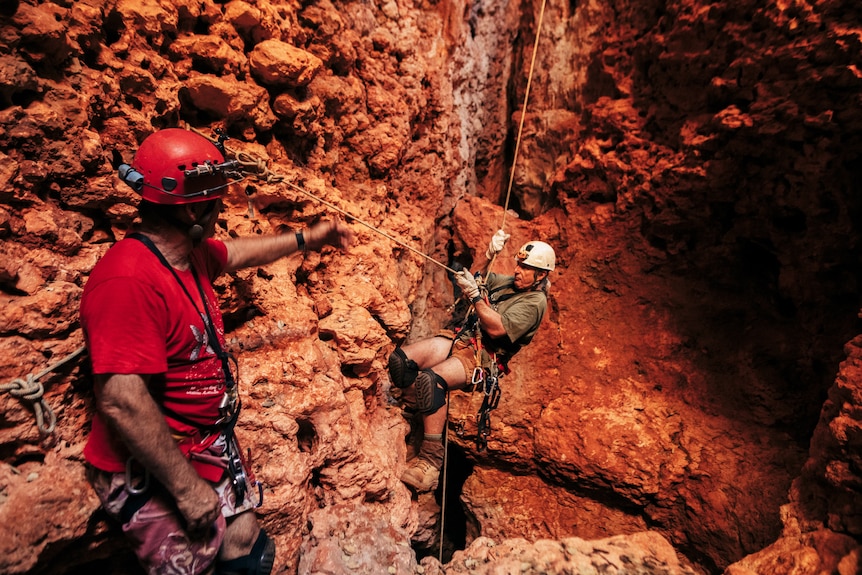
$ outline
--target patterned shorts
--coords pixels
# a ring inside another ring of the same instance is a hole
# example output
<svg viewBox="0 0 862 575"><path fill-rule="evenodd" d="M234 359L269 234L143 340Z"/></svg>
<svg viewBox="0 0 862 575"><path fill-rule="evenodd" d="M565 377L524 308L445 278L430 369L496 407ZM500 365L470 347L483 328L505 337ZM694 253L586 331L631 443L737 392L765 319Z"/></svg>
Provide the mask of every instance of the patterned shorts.
<svg viewBox="0 0 862 575"><path fill-rule="evenodd" d="M122 524L122 528L141 564L150 575L195 575L205 572L216 560L226 531L226 519L254 509L257 502L253 500L257 492L248 487L243 501L237 502L230 477L226 472L220 481L212 485L219 497L222 512L207 537L192 538L186 533L183 519L171 497L159 486L151 486L152 494L140 508L126 520L124 509L131 497L125 488L126 478L124 473L110 473L88 466L87 477L107 513ZM212 462L224 460L224 441L220 438L202 457L212 458ZM141 485L145 479L140 475L131 479L135 485Z"/></svg>

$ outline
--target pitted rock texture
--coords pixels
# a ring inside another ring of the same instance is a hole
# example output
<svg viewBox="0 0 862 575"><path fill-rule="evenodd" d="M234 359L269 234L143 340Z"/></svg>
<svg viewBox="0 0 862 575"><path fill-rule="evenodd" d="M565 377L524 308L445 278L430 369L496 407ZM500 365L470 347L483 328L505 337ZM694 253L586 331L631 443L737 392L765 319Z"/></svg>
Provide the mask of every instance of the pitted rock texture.
<svg viewBox="0 0 862 575"><path fill-rule="evenodd" d="M105 518L86 482L81 454L93 405L86 356L56 366L84 343L77 321L77 303L92 266L134 220L138 198L110 166L115 151L128 162L145 136L160 128L181 125L211 136L221 129L232 152L268 168L270 179L248 178L233 187L217 229L220 238L298 229L322 217L349 214L358 239L348 252L308 253L222 278L217 285L231 348L240 358L244 410L237 430L266 489L258 517L277 543L278 573L408 573L438 569L440 494L413 496L400 482L409 430L385 373L386 357L398 343L432 334L452 320L453 287L441 264L482 265L488 240L499 226L512 234L493 271L510 273L517 248L530 238L549 241L558 253L547 318L533 343L512 361L485 450L475 448L477 396L451 394L449 525L443 544L447 572L561 572L599 568L594 551L612 542L629 550L601 568L622 572L768 574L858 573L860 512L858 328L862 106L862 6L854 0L761 3L694 0L631 2L308 1L18 0L0 5L0 241L0 458L0 521L12 535L0 539L0 573L140 573L118 530ZM48 436L35 425L39 383L57 424Z"/></svg>

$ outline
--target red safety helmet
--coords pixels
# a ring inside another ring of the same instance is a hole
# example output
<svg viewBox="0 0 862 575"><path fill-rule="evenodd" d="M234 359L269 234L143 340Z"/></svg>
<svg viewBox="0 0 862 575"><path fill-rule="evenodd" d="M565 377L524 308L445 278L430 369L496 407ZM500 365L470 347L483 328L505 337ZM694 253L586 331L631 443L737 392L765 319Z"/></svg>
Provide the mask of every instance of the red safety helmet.
<svg viewBox="0 0 862 575"><path fill-rule="evenodd" d="M178 128L167 128L151 134L141 144L131 165L125 164L119 166L119 177L141 194L143 200L164 205L178 205L213 200L222 197L229 183L224 169L218 169L225 161L223 154L212 142L197 133Z"/></svg>

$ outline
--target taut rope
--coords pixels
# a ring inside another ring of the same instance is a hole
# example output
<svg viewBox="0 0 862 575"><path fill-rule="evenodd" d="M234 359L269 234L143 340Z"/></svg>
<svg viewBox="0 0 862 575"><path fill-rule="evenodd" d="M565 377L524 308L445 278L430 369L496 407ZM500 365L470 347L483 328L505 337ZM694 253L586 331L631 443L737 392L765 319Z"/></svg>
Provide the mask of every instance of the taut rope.
<svg viewBox="0 0 862 575"><path fill-rule="evenodd" d="M529 71L516 142L515 150L513 158L501 222L499 229L505 230L505 224L520 147L523 128L532 81L545 8L546 0L542 0ZM448 423L444 429L444 455L442 472L443 476L443 488L441 506L439 550L439 562L443 564L443 543L445 524L445 512L448 458ZM490 261L486 275L486 281L497 256L496 252ZM447 406L449 403L449 394L447 390Z"/></svg>

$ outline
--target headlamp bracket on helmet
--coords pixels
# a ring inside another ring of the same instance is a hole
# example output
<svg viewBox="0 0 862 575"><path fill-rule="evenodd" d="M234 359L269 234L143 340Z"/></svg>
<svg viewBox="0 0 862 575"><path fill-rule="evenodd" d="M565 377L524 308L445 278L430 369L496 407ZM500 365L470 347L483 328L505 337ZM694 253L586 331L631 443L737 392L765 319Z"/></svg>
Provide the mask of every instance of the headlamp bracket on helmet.
<svg viewBox="0 0 862 575"><path fill-rule="evenodd" d="M174 205L220 198L230 183L244 179L242 164L235 159L227 160L223 144L229 138L220 130L216 130L217 138L215 142L195 132L179 128L168 128L148 136L140 145L133 161L127 164L118 151L114 150L111 163L120 179L141 195L144 200L160 204Z"/></svg>
<svg viewBox="0 0 862 575"><path fill-rule="evenodd" d="M190 169L184 169L184 177L191 178L212 175L221 175L228 178L237 179L241 179L242 175L239 169L241 164L235 160L229 160L221 163L215 163L208 161L202 164L197 165Z"/></svg>
<svg viewBox="0 0 862 575"><path fill-rule="evenodd" d="M555 255L552 247L545 242L537 241L530 241L523 245L516 256L516 261L521 265L541 271L549 272L554 270L555 264Z"/></svg>
<svg viewBox="0 0 862 575"><path fill-rule="evenodd" d="M184 170L184 177L192 178L210 175L220 175L233 180L239 180L244 178L239 170L240 164L235 159L218 164L214 164L209 162ZM118 177L135 191L140 193L146 184L143 175L127 163L122 163L117 167ZM188 194L171 194L177 187L178 183L175 178L163 177L161 181L162 187L148 186L164 193L181 197L195 197L211 193L216 189L210 189Z"/></svg>

